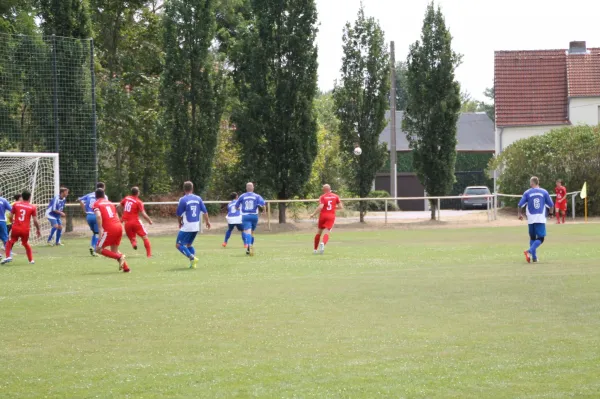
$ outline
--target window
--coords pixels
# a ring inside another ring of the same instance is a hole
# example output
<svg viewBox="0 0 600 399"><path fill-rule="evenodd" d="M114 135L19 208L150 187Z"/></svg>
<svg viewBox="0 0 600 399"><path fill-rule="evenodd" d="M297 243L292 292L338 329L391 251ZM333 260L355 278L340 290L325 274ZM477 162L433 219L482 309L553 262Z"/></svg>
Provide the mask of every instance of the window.
<svg viewBox="0 0 600 399"><path fill-rule="evenodd" d="M490 194L490 192L488 188L467 188L465 192L465 195L486 195Z"/></svg>

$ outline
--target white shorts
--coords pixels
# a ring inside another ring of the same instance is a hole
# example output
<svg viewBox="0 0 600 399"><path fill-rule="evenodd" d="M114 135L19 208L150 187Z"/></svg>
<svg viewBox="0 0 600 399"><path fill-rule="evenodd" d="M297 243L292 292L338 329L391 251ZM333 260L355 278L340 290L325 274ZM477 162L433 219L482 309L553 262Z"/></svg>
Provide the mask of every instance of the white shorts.
<svg viewBox="0 0 600 399"><path fill-rule="evenodd" d="M230 224L235 225L242 224L242 217L240 216L236 216L238 217L226 217L226 219L229 225Z"/></svg>

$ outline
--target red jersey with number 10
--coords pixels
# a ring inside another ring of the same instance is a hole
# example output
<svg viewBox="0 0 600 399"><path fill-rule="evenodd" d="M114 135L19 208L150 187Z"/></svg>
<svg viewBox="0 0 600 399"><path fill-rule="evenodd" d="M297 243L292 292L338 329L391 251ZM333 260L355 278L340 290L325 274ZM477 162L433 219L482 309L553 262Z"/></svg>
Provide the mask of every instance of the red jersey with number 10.
<svg viewBox="0 0 600 399"><path fill-rule="evenodd" d="M321 211L321 216L335 216L336 212L337 205L340 201L339 197L333 193L329 193L321 196L320 199L320 203L324 205Z"/></svg>
<svg viewBox="0 0 600 399"><path fill-rule="evenodd" d="M36 207L28 202L20 201L14 204L12 208L13 220L13 230L29 232L30 230L30 222L32 216L37 216L37 211Z"/></svg>
<svg viewBox="0 0 600 399"><path fill-rule="evenodd" d="M94 204L94 212L99 211L101 215L102 221L102 228L105 230L122 229L121 225L115 206L111 202L104 199L99 199Z"/></svg>
<svg viewBox="0 0 600 399"><path fill-rule="evenodd" d="M566 199L567 192L566 187L562 186L561 187L557 187L555 188L556 198L556 203L562 203L567 200Z"/></svg>
<svg viewBox="0 0 600 399"><path fill-rule="evenodd" d="M130 222L139 220L139 213L145 211L143 202L138 198L134 196L127 196L121 201L121 205L123 208L123 216L122 218L124 222Z"/></svg>

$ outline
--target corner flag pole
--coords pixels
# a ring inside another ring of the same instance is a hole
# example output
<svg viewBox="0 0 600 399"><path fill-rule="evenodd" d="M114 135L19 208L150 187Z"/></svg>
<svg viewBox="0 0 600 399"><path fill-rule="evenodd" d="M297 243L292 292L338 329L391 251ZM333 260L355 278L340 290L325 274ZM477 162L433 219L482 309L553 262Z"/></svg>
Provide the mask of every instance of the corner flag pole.
<svg viewBox="0 0 600 399"><path fill-rule="evenodd" d="M585 221L587 224L588 218L588 206L587 195L586 198L584 200L584 209Z"/></svg>

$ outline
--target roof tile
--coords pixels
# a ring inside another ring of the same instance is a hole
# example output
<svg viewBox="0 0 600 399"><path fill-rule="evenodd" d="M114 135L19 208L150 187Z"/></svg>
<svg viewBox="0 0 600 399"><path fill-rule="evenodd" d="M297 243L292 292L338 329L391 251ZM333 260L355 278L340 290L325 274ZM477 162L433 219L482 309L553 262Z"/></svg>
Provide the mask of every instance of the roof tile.
<svg viewBox="0 0 600 399"><path fill-rule="evenodd" d="M567 57L568 87L568 93L569 97L577 97L600 96L600 48L589 49L587 54L572 54Z"/></svg>

